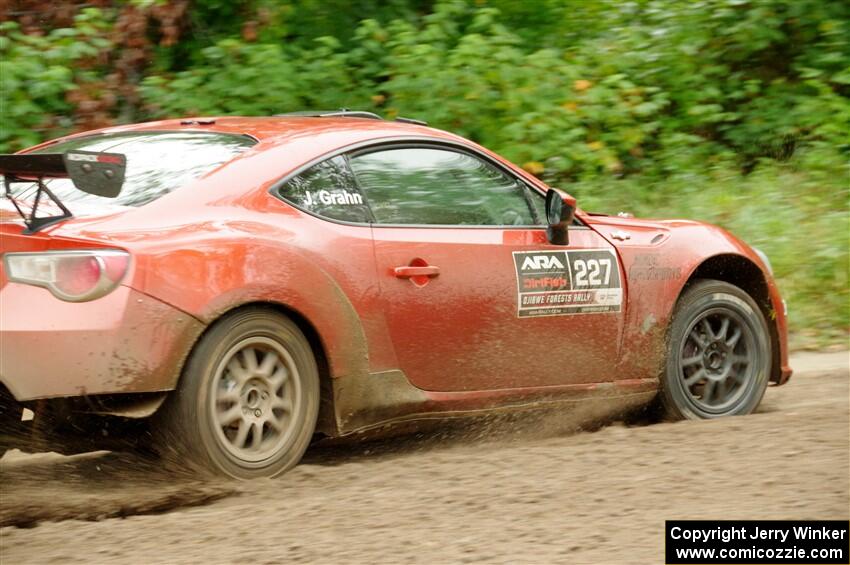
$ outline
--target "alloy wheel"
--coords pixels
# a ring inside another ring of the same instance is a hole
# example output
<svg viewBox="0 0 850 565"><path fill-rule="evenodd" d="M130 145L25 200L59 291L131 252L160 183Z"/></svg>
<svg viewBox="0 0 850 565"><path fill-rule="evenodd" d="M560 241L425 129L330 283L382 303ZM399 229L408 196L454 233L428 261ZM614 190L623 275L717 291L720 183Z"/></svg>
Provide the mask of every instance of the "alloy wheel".
<svg viewBox="0 0 850 565"><path fill-rule="evenodd" d="M688 399L696 408L709 413L721 413L740 400L752 383L758 370L753 361L755 341L752 329L738 313L728 308L715 308L706 311L696 317L692 322L681 345L679 355L679 374Z"/></svg>
<svg viewBox="0 0 850 565"><path fill-rule="evenodd" d="M278 342L265 337L249 337L234 345L224 356L218 366L211 390L210 407L215 424L217 439L230 456L246 463L258 463L276 454L295 432L293 423L297 421L297 414L301 408L298 370L292 357Z"/></svg>

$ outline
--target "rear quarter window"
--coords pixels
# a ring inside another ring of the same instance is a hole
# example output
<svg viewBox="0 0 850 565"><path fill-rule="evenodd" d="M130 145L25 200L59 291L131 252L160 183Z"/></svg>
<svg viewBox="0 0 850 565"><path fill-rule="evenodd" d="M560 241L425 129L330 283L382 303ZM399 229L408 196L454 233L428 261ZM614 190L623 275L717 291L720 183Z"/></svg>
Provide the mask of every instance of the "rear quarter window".
<svg viewBox="0 0 850 565"><path fill-rule="evenodd" d="M361 223L372 222L371 212L343 157L338 156L316 164L289 180L278 189L279 196L304 210L323 217L338 220Z"/></svg>

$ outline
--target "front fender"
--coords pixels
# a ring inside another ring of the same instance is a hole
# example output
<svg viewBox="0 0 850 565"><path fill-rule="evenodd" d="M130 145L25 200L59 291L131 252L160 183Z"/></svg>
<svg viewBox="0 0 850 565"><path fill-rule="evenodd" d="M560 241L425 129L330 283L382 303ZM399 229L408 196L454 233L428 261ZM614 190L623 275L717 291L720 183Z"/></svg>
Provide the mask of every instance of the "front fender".
<svg viewBox="0 0 850 565"><path fill-rule="evenodd" d="M771 328L774 353L774 367L772 380L781 384L790 376L787 347L787 324L784 305L775 282L766 265L752 248L721 228L693 221L663 221L655 222L608 217L592 220L592 227L609 240L618 250L625 270L628 301L618 374L643 378L659 376L667 353L667 331L680 296L690 282L699 278L714 278L735 284L751 294L761 306ZM632 236L622 241L609 237L614 232L623 232Z"/></svg>

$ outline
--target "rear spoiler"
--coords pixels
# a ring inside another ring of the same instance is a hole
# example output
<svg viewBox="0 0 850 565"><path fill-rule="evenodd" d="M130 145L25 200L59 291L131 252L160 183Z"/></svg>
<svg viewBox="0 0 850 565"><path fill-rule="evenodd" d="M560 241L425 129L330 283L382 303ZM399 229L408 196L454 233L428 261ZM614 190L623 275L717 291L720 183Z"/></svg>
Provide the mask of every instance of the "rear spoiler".
<svg viewBox="0 0 850 565"><path fill-rule="evenodd" d="M117 197L121 191L125 177L126 167L126 157L122 154L76 150L60 154L26 154L0 155L0 174L4 176L5 194L12 202L27 226L25 233L33 233L44 227L72 216L70 212L47 187L43 181L52 178L69 178L77 189L90 194L111 198ZM27 214L12 192L12 183L34 183L38 184L34 200ZM63 213L59 215L45 216L37 216L39 203L45 196L54 202Z"/></svg>
<svg viewBox="0 0 850 565"><path fill-rule="evenodd" d="M44 178L70 178L76 187L85 192L100 196L113 198L119 196L123 184L126 167L126 158L123 154L94 152L77 150L59 154L26 154L0 155L0 174L19 178L22 180Z"/></svg>

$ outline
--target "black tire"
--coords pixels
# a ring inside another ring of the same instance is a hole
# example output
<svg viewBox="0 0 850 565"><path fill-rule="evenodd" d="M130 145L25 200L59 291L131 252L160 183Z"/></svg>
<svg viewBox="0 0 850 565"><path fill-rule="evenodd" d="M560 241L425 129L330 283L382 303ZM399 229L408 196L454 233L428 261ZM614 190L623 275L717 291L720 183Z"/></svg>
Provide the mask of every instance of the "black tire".
<svg viewBox="0 0 850 565"><path fill-rule="evenodd" d="M665 370L662 376L661 405L666 416L671 419L707 419L725 416L750 414L759 405L768 383L772 360L769 332L765 317L752 297L736 286L716 280L701 280L692 284L681 296L675 310L670 330Z"/></svg>
<svg viewBox="0 0 850 565"><path fill-rule="evenodd" d="M10 449L16 439L19 439L22 432L21 418L22 416L22 407L17 403L12 395L4 387L0 386L0 459Z"/></svg>
<svg viewBox="0 0 850 565"><path fill-rule="evenodd" d="M181 466L186 462L196 469L241 479L277 476L296 465L308 446L315 428L319 404L319 379L317 367L310 345L301 331L292 321L273 311L261 308L251 308L238 311L217 322L202 338L193 351L185 366L178 389L171 394L153 422L157 448L162 456Z"/></svg>

